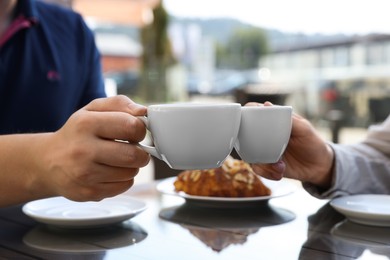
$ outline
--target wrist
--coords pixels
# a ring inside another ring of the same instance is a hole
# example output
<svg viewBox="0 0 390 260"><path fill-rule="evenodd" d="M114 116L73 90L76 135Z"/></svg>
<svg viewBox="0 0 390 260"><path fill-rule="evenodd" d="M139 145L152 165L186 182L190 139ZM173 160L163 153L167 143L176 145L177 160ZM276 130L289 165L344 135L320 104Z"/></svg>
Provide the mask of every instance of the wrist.
<svg viewBox="0 0 390 260"><path fill-rule="evenodd" d="M52 155L50 142L51 143L50 139L53 134L51 133L43 133L41 134L34 134L30 137L32 138L31 145L35 149L31 149L30 159L31 167L31 171L29 171L29 176L28 189L32 197L35 197L35 199L43 198L52 196L55 194L51 191L53 183L50 178L51 173L48 168L49 163L49 159Z"/></svg>
<svg viewBox="0 0 390 260"><path fill-rule="evenodd" d="M335 161L335 156L334 151L330 145L326 144L324 156L323 161L325 162L321 165L324 166L319 171L317 175L316 176L318 177L315 183L312 183L324 189L328 189L331 187L334 173Z"/></svg>

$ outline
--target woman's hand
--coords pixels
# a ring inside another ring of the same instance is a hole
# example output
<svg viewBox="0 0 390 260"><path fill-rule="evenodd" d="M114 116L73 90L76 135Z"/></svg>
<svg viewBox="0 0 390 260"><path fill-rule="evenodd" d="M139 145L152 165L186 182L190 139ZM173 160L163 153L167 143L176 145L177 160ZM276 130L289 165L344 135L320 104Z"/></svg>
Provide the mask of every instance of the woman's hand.
<svg viewBox="0 0 390 260"><path fill-rule="evenodd" d="M275 180L279 180L283 177L293 178L304 182L308 182L324 188L330 187L331 183L334 158L334 153L330 146L324 141L308 120L296 114L293 114L292 119L292 129L290 139L287 147L280 161L272 164L253 164L252 167L255 172L263 177ZM263 105L267 106L272 105L271 103L267 102ZM247 105L254 105L252 102Z"/></svg>

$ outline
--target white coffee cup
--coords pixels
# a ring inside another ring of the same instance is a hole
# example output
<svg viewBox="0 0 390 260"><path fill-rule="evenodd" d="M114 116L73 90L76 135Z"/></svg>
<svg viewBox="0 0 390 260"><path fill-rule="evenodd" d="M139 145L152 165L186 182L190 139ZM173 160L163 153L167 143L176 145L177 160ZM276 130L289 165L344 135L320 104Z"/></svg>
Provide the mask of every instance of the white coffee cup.
<svg viewBox="0 0 390 260"><path fill-rule="evenodd" d="M195 103L176 103L172 104L164 104L150 105L147 110L147 117L141 117L152 136L154 146L150 146L143 144L139 144L145 151L157 158L166 162L171 168L183 170L190 169L204 169L220 167L223 162L229 155L233 149L235 144L239 129L241 117L241 105L237 103L217 103L213 104Z"/></svg>
<svg viewBox="0 0 390 260"><path fill-rule="evenodd" d="M235 146L237 152L241 159L249 163L275 163L280 159L287 146L290 137L292 125L292 106L275 106L246 106L242 107L240 128L237 140Z"/></svg>

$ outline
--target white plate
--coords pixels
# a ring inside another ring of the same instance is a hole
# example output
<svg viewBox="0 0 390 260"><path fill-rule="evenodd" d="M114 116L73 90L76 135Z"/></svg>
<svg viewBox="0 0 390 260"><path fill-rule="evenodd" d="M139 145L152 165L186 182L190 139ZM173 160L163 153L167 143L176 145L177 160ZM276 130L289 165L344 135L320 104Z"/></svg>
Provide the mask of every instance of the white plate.
<svg viewBox="0 0 390 260"><path fill-rule="evenodd" d="M124 195L120 195L115 197L105 199L99 202L77 202L71 201L62 197L57 197L38 200L30 202L23 206L22 210L27 215L42 223L57 226L71 228L85 228L98 227L118 223L131 218L142 212L146 209L146 204L143 202Z"/></svg>
<svg viewBox="0 0 390 260"><path fill-rule="evenodd" d="M162 193L165 194L178 196L183 198L190 202L195 202L200 203L203 205L209 205L216 206L217 204L224 205L233 205L248 204L258 203L262 201L267 201L270 199L288 195L294 192L296 188L292 183L285 179L278 181L272 181L261 177L262 182L271 190L271 195L267 196L245 197L222 197L200 196L196 196L187 194L183 192L179 192L175 191L174 182L176 179L176 177L170 177L160 182L157 186L157 190Z"/></svg>
<svg viewBox="0 0 390 260"><path fill-rule="evenodd" d="M336 210L347 217L350 221L361 224L376 226L390 226L390 195L367 194L365 195L356 195L348 196L337 198L331 201L330 205Z"/></svg>

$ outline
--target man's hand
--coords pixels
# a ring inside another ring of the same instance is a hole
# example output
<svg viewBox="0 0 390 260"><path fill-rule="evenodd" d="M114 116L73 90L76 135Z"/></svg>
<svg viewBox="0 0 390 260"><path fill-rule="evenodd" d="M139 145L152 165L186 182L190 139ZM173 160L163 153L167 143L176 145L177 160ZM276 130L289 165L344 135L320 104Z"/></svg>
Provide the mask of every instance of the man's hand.
<svg viewBox="0 0 390 260"><path fill-rule="evenodd" d="M137 105L125 96L118 96L114 97L98 99L93 101L72 115L62 128L48 137L42 145L40 154L45 157L35 159L42 162L41 171L32 188L37 189L45 187L52 195L61 195L69 199L77 201L84 201L91 200L96 201L122 193L132 186L136 175L141 167L145 166L149 162L150 156L140 148L136 144L144 139L146 132L145 125L135 116L142 116L146 114L146 107Z"/></svg>

